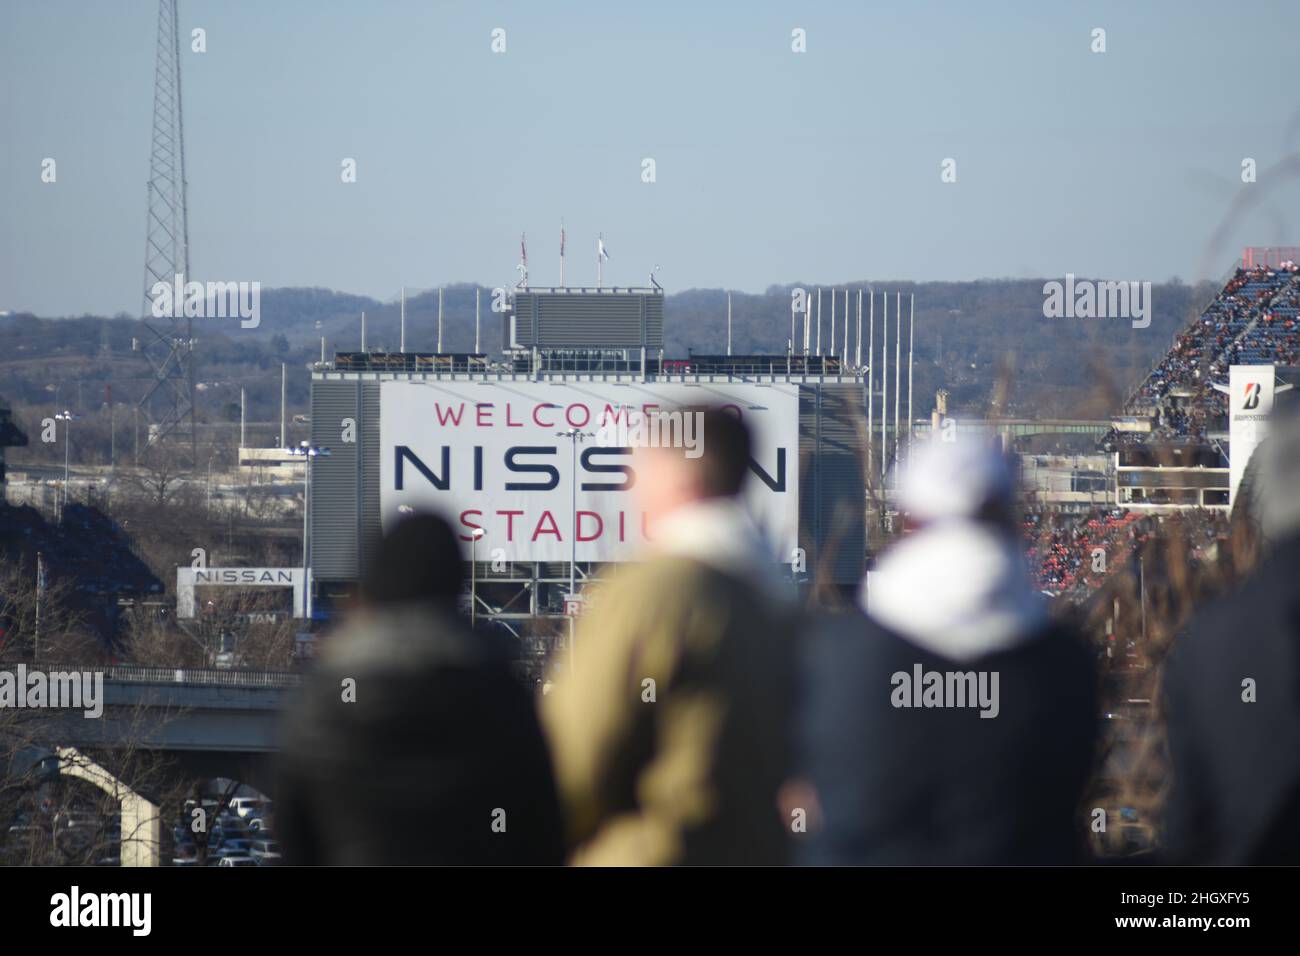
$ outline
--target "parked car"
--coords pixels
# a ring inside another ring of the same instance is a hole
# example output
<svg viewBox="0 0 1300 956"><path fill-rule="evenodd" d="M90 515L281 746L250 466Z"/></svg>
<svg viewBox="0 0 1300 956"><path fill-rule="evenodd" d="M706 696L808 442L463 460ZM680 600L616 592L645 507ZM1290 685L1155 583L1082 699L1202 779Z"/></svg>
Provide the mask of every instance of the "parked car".
<svg viewBox="0 0 1300 956"><path fill-rule="evenodd" d="M281 853L277 841L266 839L252 840L248 854L260 865L268 865L273 864L281 859Z"/></svg>
<svg viewBox="0 0 1300 956"><path fill-rule="evenodd" d="M245 855L222 856L215 864L222 867L231 867L258 866L257 862L249 856Z"/></svg>
<svg viewBox="0 0 1300 956"><path fill-rule="evenodd" d="M251 816L258 815L269 806L269 801L259 797L235 797L230 800L229 809L242 819Z"/></svg>

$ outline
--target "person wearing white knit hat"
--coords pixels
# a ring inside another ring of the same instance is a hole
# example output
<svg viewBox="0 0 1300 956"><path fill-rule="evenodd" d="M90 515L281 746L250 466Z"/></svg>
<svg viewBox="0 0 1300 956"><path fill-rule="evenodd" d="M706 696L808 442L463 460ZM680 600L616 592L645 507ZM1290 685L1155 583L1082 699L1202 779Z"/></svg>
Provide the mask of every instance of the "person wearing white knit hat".
<svg viewBox="0 0 1300 956"><path fill-rule="evenodd" d="M910 530L881 555L859 608L821 623L806 642L801 672L800 791L817 810L818 826L802 845L801 862L817 865L1040 865L1076 862L1083 858L1085 827L1079 804L1092 764L1098 723L1094 661L1076 633L1052 622L1028 578L1016 521L1015 480L1005 456L985 444L960 442L920 445L899 476L898 505Z"/></svg>
<svg viewBox="0 0 1300 956"><path fill-rule="evenodd" d="M1004 649L1041 631L1046 623L1045 603L1029 584L1023 550L1015 524L1015 487L1009 462L1000 451L984 443L934 441L921 444L899 476L898 504L913 531L884 553L870 579L870 594L864 584L862 602L869 614L908 640L953 660L963 660Z"/></svg>

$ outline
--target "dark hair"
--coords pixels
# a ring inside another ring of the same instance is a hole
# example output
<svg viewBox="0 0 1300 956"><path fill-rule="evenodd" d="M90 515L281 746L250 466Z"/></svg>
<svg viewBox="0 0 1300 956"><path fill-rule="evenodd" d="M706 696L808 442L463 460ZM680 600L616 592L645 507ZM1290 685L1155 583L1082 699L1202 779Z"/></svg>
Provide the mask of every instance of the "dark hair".
<svg viewBox="0 0 1300 956"><path fill-rule="evenodd" d="M402 518L384 535L364 572L361 587L363 597L373 605L422 600L455 605L463 583L463 573L461 549L453 528L442 518L429 513L416 513Z"/></svg>
<svg viewBox="0 0 1300 956"><path fill-rule="evenodd" d="M717 407L698 406L682 409L687 413L698 413L702 414L699 439L702 443L702 455L693 461L698 469L702 494L706 497L731 497L738 494L745 480L752 451L750 430L735 413Z"/></svg>

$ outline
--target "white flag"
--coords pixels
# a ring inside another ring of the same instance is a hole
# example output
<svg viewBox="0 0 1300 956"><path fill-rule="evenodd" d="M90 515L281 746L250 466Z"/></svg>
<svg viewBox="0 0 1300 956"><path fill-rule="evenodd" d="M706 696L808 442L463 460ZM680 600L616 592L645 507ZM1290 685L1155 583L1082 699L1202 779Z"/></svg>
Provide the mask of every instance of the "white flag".
<svg viewBox="0 0 1300 956"><path fill-rule="evenodd" d="M598 258L602 260L608 260L609 257L603 242L603 238L598 238Z"/></svg>

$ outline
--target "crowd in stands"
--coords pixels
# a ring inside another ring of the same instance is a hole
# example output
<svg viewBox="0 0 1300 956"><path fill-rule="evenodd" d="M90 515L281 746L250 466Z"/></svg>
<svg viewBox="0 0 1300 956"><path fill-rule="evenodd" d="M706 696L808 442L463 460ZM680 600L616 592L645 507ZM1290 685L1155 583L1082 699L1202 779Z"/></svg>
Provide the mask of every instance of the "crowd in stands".
<svg viewBox="0 0 1300 956"><path fill-rule="evenodd" d="M1024 532L1027 543L1030 575L1038 589L1059 594L1084 593L1096 587L1110 570L1122 568L1137 547L1151 535L1150 520L1132 511L1111 509L1104 511L1079 514L1032 512L1024 517ZM1104 562L1094 562L1094 553L1099 547L1105 554Z"/></svg>
<svg viewBox="0 0 1300 956"><path fill-rule="evenodd" d="M1155 414L1155 436L1167 439L1187 438L1204 439L1207 425L1226 414L1225 396L1212 388L1212 383L1224 384L1232 364L1293 364L1300 355L1300 282L1297 264L1288 260L1276 268L1261 266L1249 269L1239 268L1195 323L1178 335L1166 356L1155 366L1130 400L1126 411L1130 414ZM1142 440L1142 434L1127 433L1118 440Z"/></svg>
<svg viewBox="0 0 1300 956"><path fill-rule="evenodd" d="M1083 513L1044 512L1032 511L1024 516L1023 527L1030 578L1039 590L1077 600L1085 598L1101 585L1109 574L1123 570L1146 542L1156 533L1156 522L1162 520L1179 521L1185 525L1188 538L1193 544L1191 557L1199 561L1204 552L1227 534L1227 515L1221 512L1205 510L1160 517L1117 508ZM1099 547L1105 554L1104 562L1094 562L1094 553Z"/></svg>

